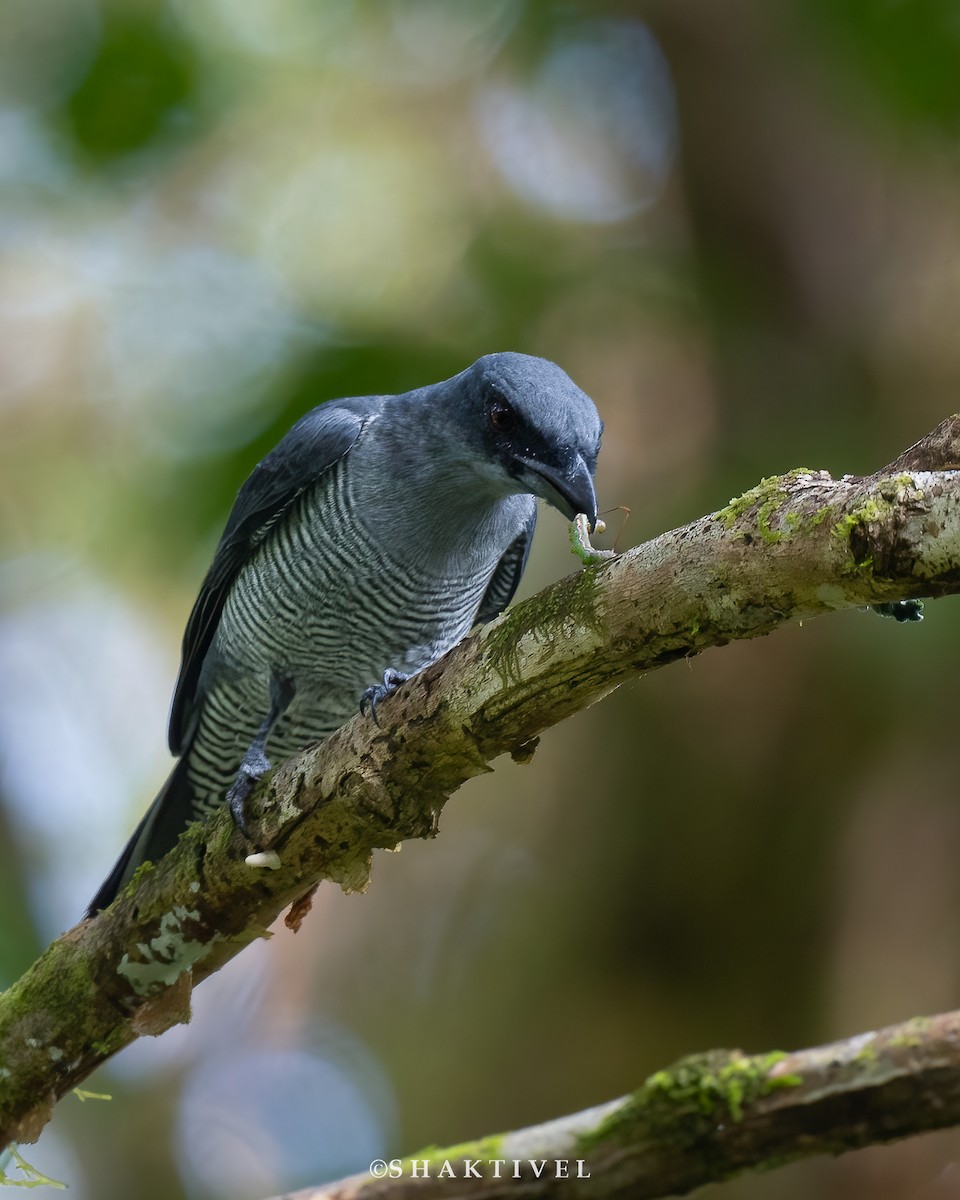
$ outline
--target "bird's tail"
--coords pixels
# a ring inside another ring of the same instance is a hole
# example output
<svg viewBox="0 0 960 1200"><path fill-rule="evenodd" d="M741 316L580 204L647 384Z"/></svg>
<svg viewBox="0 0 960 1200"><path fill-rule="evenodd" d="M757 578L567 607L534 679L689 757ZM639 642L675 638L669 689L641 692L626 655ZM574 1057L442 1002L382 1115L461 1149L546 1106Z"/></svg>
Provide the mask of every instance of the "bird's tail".
<svg viewBox="0 0 960 1200"><path fill-rule="evenodd" d="M187 765L190 753L185 753L176 764L166 782L135 830L111 871L86 910L85 916L90 917L108 906L142 863L149 861L156 862L173 847L189 822L195 818L193 792L187 778Z"/></svg>

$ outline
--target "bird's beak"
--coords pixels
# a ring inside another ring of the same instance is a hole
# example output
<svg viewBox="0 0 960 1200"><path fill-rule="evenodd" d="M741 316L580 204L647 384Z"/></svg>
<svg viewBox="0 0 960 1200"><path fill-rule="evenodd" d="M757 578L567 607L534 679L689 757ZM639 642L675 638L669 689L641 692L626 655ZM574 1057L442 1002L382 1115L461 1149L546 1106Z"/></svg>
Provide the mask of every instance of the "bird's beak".
<svg viewBox="0 0 960 1200"><path fill-rule="evenodd" d="M566 470L560 470L530 459L521 459L529 472L538 477L547 486L536 489L539 494L572 521L580 512L587 516L591 533L595 529L597 517L597 502L592 475L582 455L578 453L573 459Z"/></svg>

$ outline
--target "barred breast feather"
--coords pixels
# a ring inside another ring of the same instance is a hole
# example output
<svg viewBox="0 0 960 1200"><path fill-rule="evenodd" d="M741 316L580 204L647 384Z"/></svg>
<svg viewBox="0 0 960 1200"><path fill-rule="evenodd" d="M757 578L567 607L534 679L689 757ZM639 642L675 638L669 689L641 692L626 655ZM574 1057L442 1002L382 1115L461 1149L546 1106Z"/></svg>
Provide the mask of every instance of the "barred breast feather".
<svg viewBox="0 0 960 1200"><path fill-rule="evenodd" d="M384 518L373 506L356 465L365 451L362 439L354 450L298 496L268 532L230 589L201 679L203 698L189 754L188 778L194 793L194 811L198 816L221 802L268 706L272 674L296 680L295 696L267 742L267 755L278 761L338 728L357 711L362 692L379 681L388 668L411 675L437 659L470 631L504 554L514 546L508 565L518 569L518 528L530 520L530 497L510 497L496 512L486 514L485 529L468 528L446 544L399 499L388 525L393 536L384 536ZM499 576L488 603L502 607L512 579Z"/></svg>

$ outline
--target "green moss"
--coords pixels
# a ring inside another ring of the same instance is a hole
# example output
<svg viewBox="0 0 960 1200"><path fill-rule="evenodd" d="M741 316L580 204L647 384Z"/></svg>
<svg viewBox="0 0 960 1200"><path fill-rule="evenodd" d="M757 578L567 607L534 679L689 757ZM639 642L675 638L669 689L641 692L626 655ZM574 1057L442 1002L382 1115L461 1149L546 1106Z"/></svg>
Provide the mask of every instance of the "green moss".
<svg viewBox="0 0 960 1200"><path fill-rule="evenodd" d="M462 1143L447 1147L428 1146L404 1158L404 1162L408 1163L425 1161L434 1164L441 1164L445 1161L458 1162L465 1159L489 1161L501 1158L503 1140L501 1135L490 1135L474 1141Z"/></svg>
<svg viewBox="0 0 960 1200"><path fill-rule="evenodd" d="M131 1040L131 1036L124 1026L118 1026L105 1038L91 1042L91 1051L99 1058L108 1058L121 1049Z"/></svg>
<svg viewBox="0 0 960 1200"><path fill-rule="evenodd" d="M722 522L728 531L754 513L757 532L763 541L769 544L780 543L786 531L772 527L772 518L788 496L787 484L801 475L810 474L800 468L785 475L764 478L760 483L739 497L731 499L728 505L714 514L714 518ZM792 532L800 523L799 516L790 513L784 523L788 527L786 532Z"/></svg>
<svg viewBox="0 0 960 1200"><path fill-rule="evenodd" d="M870 1041L860 1048L856 1054L853 1061L861 1063L873 1063L878 1057L874 1042Z"/></svg>
<svg viewBox="0 0 960 1200"><path fill-rule="evenodd" d="M774 544L782 540L783 532L772 528L770 522L772 515L779 507L786 494L779 491L776 496L768 498L758 507L756 521L758 531L763 541L769 544Z"/></svg>
<svg viewBox="0 0 960 1200"><path fill-rule="evenodd" d="M857 571L868 572L873 568L873 559L871 554L859 554L853 544L853 534L867 525L881 523L887 519L893 506L892 500L879 499L871 496L857 508L845 514L832 526L832 535L852 554Z"/></svg>
<svg viewBox="0 0 960 1200"><path fill-rule="evenodd" d="M155 869L155 864L151 861L145 861L138 866L128 882L122 890L122 895L132 895L138 888L143 879L151 872Z"/></svg>
<svg viewBox="0 0 960 1200"><path fill-rule="evenodd" d="M844 515L833 527L833 534L838 540L847 541L854 529L865 524L882 520L892 507L889 503L870 498L863 503L860 507Z"/></svg>
<svg viewBox="0 0 960 1200"><path fill-rule="evenodd" d="M887 521L894 506L904 491L917 487L909 473L895 476L892 487L880 496L872 496L850 512L846 512L837 521L835 505L827 504L808 515L791 510L775 520L788 495L788 485L802 476L816 474L799 468L787 474L770 476L714 514L714 520L719 521L729 530L739 525L737 536L745 536L751 516L758 536L769 545L781 541L791 534L815 528L825 521L832 521L832 534L852 555L857 571L871 571L875 562L866 550L857 551L857 531Z"/></svg>
<svg viewBox="0 0 960 1200"><path fill-rule="evenodd" d="M900 1032L890 1037L887 1044L894 1048L911 1048L924 1045L926 1041L932 1022L929 1018L916 1017L903 1024Z"/></svg>
<svg viewBox="0 0 960 1200"><path fill-rule="evenodd" d="M561 581L509 611L489 632L486 645L490 661L505 687L519 679L521 673L520 642L530 633L543 641L567 636L572 628L586 627L600 633L601 622L597 612L596 567L588 567L575 575Z"/></svg>
<svg viewBox="0 0 960 1200"><path fill-rule="evenodd" d="M30 972L4 994L5 1008L3 1025L8 1029L21 1029L26 1044L34 1049L41 1047L50 1051L48 1031L70 1029L76 1022L76 1013L96 1000L97 986L90 973L89 966L73 942L61 940L51 944L44 957L44 970L40 978Z"/></svg>
<svg viewBox="0 0 960 1200"><path fill-rule="evenodd" d="M744 1110L761 1098L779 1089L799 1086L803 1080L797 1075L786 1075L769 1078L771 1069L786 1056L782 1051L752 1057L729 1051L714 1051L682 1059L670 1068L654 1073L627 1102L580 1143L584 1151L611 1138L633 1139L639 1131L643 1136L680 1147L693 1146L719 1122L743 1120Z"/></svg>
<svg viewBox="0 0 960 1200"><path fill-rule="evenodd" d="M882 523L887 521L901 499L904 490L915 490L916 484L911 474L903 473L893 478L889 485L885 482L880 494L869 497L857 508L846 514L833 526L833 534L839 541L848 542L854 530L865 525Z"/></svg>
<svg viewBox="0 0 960 1200"><path fill-rule="evenodd" d="M760 483L740 496L731 499L728 505L714 513L714 518L724 524L725 528L730 529L753 509L758 509L762 506L769 506L771 502L775 505L784 495L782 476L763 478Z"/></svg>
<svg viewBox="0 0 960 1200"><path fill-rule="evenodd" d="M793 511L784 513L779 529L773 526L773 517L790 495L790 485L802 480L818 476L819 472L806 468L796 468L783 475L764 478L760 483L739 497L731 499L728 505L716 512L713 517L730 530L754 513L757 534L767 544L776 544L790 534L815 528L832 515L834 506L826 505L809 515ZM741 529L737 536L745 537L745 531Z"/></svg>

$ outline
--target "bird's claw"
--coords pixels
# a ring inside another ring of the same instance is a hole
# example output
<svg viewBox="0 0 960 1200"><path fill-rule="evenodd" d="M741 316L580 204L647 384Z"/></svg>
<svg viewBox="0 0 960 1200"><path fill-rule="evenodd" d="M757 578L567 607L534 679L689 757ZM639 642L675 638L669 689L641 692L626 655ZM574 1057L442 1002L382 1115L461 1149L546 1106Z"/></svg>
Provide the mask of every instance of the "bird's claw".
<svg viewBox="0 0 960 1200"><path fill-rule="evenodd" d="M923 621L923 601L918 599L908 599L899 601L889 602L870 606L875 613L882 616L890 617L899 623Z"/></svg>
<svg viewBox="0 0 960 1200"><path fill-rule="evenodd" d="M256 784L265 772L269 770L271 765L263 753L255 757L248 755L243 761L236 777L226 797L230 812L236 827L247 838L252 841L247 822L246 804Z"/></svg>
<svg viewBox="0 0 960 1200"><path fill-rule="evenodd" d="M368 710L375 725L379 726L379 720L377 714L377 707L379 703L393 694L410 676L388 668L384 673L381 683L370 686L362 694L360 700L360 712L365 715Z"/></svg>

